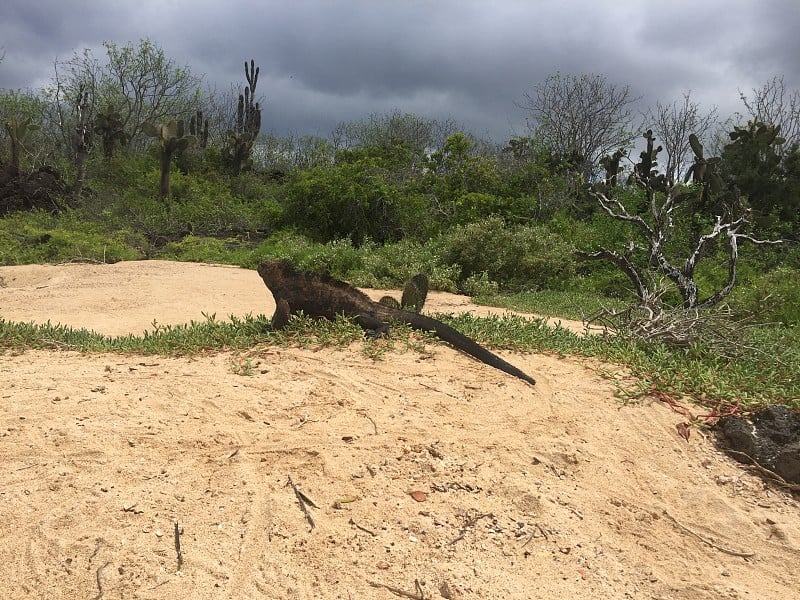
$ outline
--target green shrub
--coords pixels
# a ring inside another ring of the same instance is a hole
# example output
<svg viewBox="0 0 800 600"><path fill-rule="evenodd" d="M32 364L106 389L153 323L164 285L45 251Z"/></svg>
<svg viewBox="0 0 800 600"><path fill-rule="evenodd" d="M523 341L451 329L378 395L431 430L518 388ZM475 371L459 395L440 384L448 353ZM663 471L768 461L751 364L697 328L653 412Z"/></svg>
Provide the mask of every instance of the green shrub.
<svg viewBox="0 0 800 600"><path fill-rule="evenodd" d="M464 224L480 220L496 214L506 214L508 207L508 202L506 198L501 198L489 193L477 192L463 192L454 199L453 204L453 215L452 222L455 224Z"/></svg>
<svg viewBox="0 0 800 600"><path fill-rule="evenodd" d="M796 327L800 322L800 269L785 266L781 266L767 273L752 277L748 282L734 288L730 302L733 309L743 316L750 315L756 315L759 322L778 322Z"/></svg>
<svg viewBox="0 0 800 600"><path fill-rule="evenodd" d="M281 209L276 199L246 200L232 195L225 179L209 179L193 174L186 175L176 171L172 176L172 198L164 199L157 196L157 187L145 194L138 188L124 190L115 204L112 214L116 222L130 224L133 228L142 232L157 246L176 241L189 234L204 237L219 237L246 236L251 233L270 232L281 219ZM150 171L142 177L154 186L158 185L157 171Z"/></svg>
<svg viewBox="0 0 800 600"><path fill-rule="evenodd" d="M200 237L192 235L188 235L177 241L169 243L158 253L159 258L189 262L229 263L234 262L229 243L224 240L216 238Z"/></svg>
<svg viewBox="0 0 800 600"><path fill-rule="evenodd" d="M388 182L385 171L373 159L363 158L352 162L344 162L328 167L318 167L296 172L284 190L284 223L305 233L317 241L324 242L345 238L351 239L355 245L360 245L367 239L382 241L397 239L402 235L404 225L400 220L400 196L397 189Z"/></svg>
<svg viewBox="0 0 800 600"><path fill-rule="evenodd" d="M299 267L305 270L327 273L338 278L347 278L350 273L360 270L363 264L362 256L365 248L356 249L348 239L341 239L332 241L320 246L315 246L313 250L305 255L300 261Z"/></svg>
<svg viewBox="0 0 800 600"><path fill-rule="evenodd" d="M499 285L497 282L490 280L488 275L485 271L479 274L473 274L468 277L462 282L460 287L466 295L474 297L479 296L489 296L496 295L499 291Z"/></svg>
<svg viewBox="0 0 800 600"><path fill-rule="evenodd" d="M300 265L310 255L318 251L322 245L314 242L304 235L290 230L282 230L271 235L261 242L253 251L249 262L245 265L253 269L261 262L265 260L284 258L291 260L293 264Z"/></svg>
<svg viewBox="0 0 800 600"><path fill-rule="evenodd" d="M459 280L463 282L472 276L480 276L485 273L488 280L496 282L501 288L513 290L532 289L560 289L568 285L575 272L574 246L552 232L545 226L508 226L500 217L491 217L478 222L455 227L435 241L441 252L441 261L449 265L458 265L460 269Z"/></svg>
<svg viewBox="0 0 800 600"><path fill-rule="evenodd" d="M160 173L159 160L156 153L143 153L132 155L119 154L109 161L100 152L94 152L87 165L88 181L91 188L101 193L117 194L121 190L137 189L142 194L158 193Z"/></svg>
<svg viewBox="0 0 800 600"><path fill-rule="evenodd" d="M41 211L13 213L0 220L0 263L7 265L58 262L80 259L102 262L142 259L142 252L138 249L145 244L140 236L127 230L107 231L97 224L88 222L75 211L54 215Z"/></svg>
<svg viewBox="0 0 800 600"><path fill-rule="evenodd" d="M400 288L409 278L418 273L423 273L428 276L431 289L451 291L457 291L456 280L460 270L456 267L442 263L434 245L429 243L425 244L413 239L403 239L398 242L381 246L372 245L365 248L362 259L363 269L350 275L359 286L381 288Z"/></svg>
<svg viewBox="0 0 800 600"><path fill-rule="evenodd" d="M266 179L264 175L248 171L240 173L238 176L232 177L228 180L230 192L234 197L249 201L261 201L267 199L274 199L280 186L275 182Z"/></svg>

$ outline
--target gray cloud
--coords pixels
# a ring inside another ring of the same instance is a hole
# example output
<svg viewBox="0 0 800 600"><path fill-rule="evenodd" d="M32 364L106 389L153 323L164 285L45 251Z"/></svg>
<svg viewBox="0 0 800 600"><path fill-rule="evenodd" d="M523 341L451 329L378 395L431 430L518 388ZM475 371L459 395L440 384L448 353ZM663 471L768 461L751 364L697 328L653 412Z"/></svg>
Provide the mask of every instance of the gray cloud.
<svg viewBox="0 0 800 600"><path fill-rule="evenodd" d="M246 1L211 2L203 0L169 2L146 0L134 3L52 0L37 1L6 0L0 11L0 40L7 54L0 68L0 88L38 87L50 81L55 58L63 59L88 46L101 59L104 39L121 45L148 37L164 49L168 56L221 89L244 84L243 61L252 57L261 67L259 90L264 100L264 129L274 132L327 135L337 123L395 109L435 118L453 118L476 133L501 141L524 130L525 113L515 105L531 87L553 73L602 73L613 83L628 84L645 106L674 100L690 89L694 98L728 113L740 108L737 90L760 86L775 74L784 75L787 85L800 86L800 39L795 32L800 19L800 4L795 0L754 1L744 0L675 1L668 3L571 1L559 2L443 0L433 1L346 0Z"/></svg>

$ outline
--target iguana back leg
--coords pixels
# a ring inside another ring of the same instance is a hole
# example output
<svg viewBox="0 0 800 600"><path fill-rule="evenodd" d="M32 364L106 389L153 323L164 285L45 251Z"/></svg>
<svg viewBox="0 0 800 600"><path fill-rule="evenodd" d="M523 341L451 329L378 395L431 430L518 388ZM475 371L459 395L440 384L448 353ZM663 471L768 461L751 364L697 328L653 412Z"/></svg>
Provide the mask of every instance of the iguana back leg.
<svg viewBox="0 0 800 600"><path fill-rule="evenodd" d="M374 340L384 335L388 337L390 332L389 324L371 315L363 313L360 313L355 319L357 324L364 329L365 329L367 337Z"/></svg>
<svg viewBox="0 0 800 600"><path fill-rule="evenodd" d="M380 298L378 302L386 306L397 309L401 309L401 305L399 301L393 297L387 295Z"/></svg>
<svg viewBox="0 0 800 600"><path fill-rule="evenodd" d="M402 309L417 313L421 312L428 294L429 286L428 278L425 274L421 273L409 279L405 284L400 304Z"/></svg>
<svg viewBox="0 0 800 600"><path fill-rule="evenodd" d="M390 296L383 296L378 302L389 307L417 313L421 312L428 294L428 277L424 274L420 273L412 277L405 283L400 302Z"/></svg>

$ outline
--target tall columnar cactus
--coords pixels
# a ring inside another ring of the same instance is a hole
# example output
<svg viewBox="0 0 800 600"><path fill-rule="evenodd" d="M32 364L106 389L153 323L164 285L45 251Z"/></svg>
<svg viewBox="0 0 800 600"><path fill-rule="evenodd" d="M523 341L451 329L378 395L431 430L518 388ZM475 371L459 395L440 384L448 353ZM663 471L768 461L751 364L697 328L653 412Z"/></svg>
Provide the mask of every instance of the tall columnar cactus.
<svg viewBox="0 0 800 600"><path fill-rule="evenodd" d="M9 136L11 143L11 163L15 170L19 171L20 165L20 156L31 133L39 129L38 125L32 123L31 117L23 118L13 117L5 121L4 127Z"/></svg>
<svg viewBox="0 0 800 600"><path fill-rule="evenodd" d="M177 152L183 151L197 141L193 135L185 135L184 120L172 121L166 124L154 125L150 123L144 123L141 128L146 134L159 140L160 146L161 169L160 192L162 199L170 196L170 174L172 157Z"/></svg>
<svg viewBox="0 0 800 600"><path fill-rule="evenodd" d="M209 134L209 123L208 119L204 119L203 110L197 110L195 114L191 118L189 124L189 133L197 139L197 146L203 151L207 146Z"/></svg>
<svg viewBox="0 0 800 600"><path fill-rule="evenodd" d="M260 68L255 66L252 58L249 67L245 60L245 72L248 86L239 97L237 108L236 130L229 133L229 139L232 150L233 171L237 174L243 170L249 169L252 165L251 152L261 126L261 109L259 103L255 101L255 94Z"/></svg>
<svg viewBox="0 0 800 600"><path fill-rule="evenodd" d="M95 132L101 136L105 158L109 159L113 158L115 148L117 144L125 144L129 141L129 136L124 130L124 121L120 113L112 106L108 104L102 111L98 113L95 122Z"/></svg>

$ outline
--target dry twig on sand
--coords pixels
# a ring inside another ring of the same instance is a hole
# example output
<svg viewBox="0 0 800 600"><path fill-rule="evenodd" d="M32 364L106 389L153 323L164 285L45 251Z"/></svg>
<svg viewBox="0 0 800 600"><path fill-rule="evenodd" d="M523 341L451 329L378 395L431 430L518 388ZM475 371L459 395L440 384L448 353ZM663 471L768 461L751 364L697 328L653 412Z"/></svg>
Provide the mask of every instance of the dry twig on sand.
<svg viewBox="0 0 800 600"><path fill-rule="evenodd" d="M175 521L174 526L174 542L177 555L177 571L181 570L183 562L183 557L181 544L180 537L180 529L178 521Z"/></svg>
<svg viewBox="0 0 800 600"><path fill-rule="evenodd" d="M98 594L92 600L99 600L103 597L104 593L101 576L101 571L110 564L110 562L106 562L99 567L96 572L96 581L98 589Z"/></svg>
<svg viewBox="0 0 800 600"><path fill-rule="evenodd" d="M311 529L315 529L315 524L307 507L309 505L315 508L319 508L313 501L300 491L289 476L287 479L287 483L292 487L299 504Z"/></svg>
<svg viewBox="0 0 800 600"><path fill-rule="evenodd" d="M725 448L725 452L732 455L747 459L750 464L744 464L745 468L753 470L759 473L779 487L796 492L800 492L800 484L788 482L777 473L765 467L756 461L753 457L746 453L734 450L730 448Z"/></svg>
<svg viewBox="0 0 800 600"><path fill-rule="evenodd" d="M452 545L463 539L467 531L477 523L481 519L488 517L493 517L493 513L480 513L467 520L467 521L461 529L459 535L448 543Z"/></svg>
<svg viewBox="0 0 800 600"><path fill-rule="evenodd" d="M752 552L732 550L719 545L712 541L702 536L681 523L664 509L663 514L682 530L690 534L710 546L720 551L730 555L745 558L753 557L756 554Z"/></svg>
<svg viewBox="0 0 800 600"><path fill-rule="evenodd" d="M385 589L398 596L412 599L413 600L427 600L427 597L418 579L415 579L415 584L416 592L414 593L408 592L396 587L376 582L368 581L368 584L372 587Z"/></svg>

